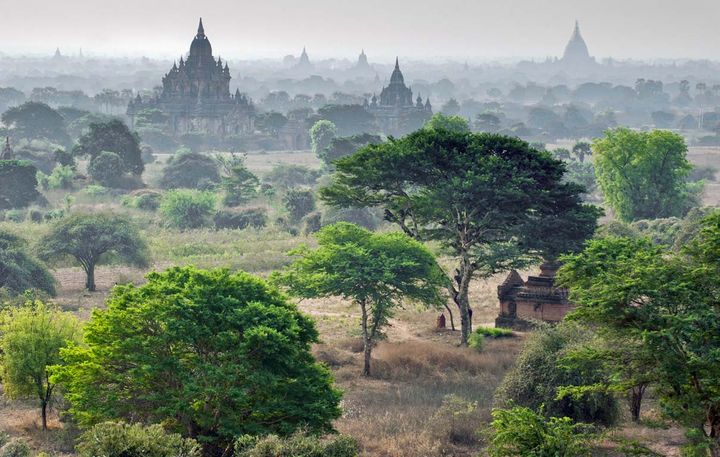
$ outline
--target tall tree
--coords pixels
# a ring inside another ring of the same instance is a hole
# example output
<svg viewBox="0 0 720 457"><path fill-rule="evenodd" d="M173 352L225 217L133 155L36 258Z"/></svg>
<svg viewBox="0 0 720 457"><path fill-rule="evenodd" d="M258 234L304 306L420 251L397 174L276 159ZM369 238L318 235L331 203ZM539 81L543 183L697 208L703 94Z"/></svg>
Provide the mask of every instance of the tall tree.
<svg viewBox="0 0 720 457"><path fill-rule="evenodd" d="M86 273L86 288L90 291L96 291L95 276L95 266L111 259L143 267L147 264L147 247L134 224L127 217L106 213L83 213L69 216L61 219L55 223L51 230L39 243L40 257L49 260L59 259L68 256L75 258Z"/></svg>
<svg viewBox="0 0 720 457"><path fill-rule="evenodd" d="M11 108L2 114L2 122L10 128L14 137L30 139L45 139L51 142L65 146L70 145L70 139L66 130L64 118L56 111L45 103L31 101L16 107Z"/></svg>
<svg viewBox="0 0 720 457"><path fill-rule="evenodd" d="M605 137L596 140L593 144L593 151L595 170L598 182L607 202L615 211L620 219L626 221L681 216L691 207L698 189L693 189L686 180L693 167L687 159L687 147L682 136L669 131L657 130L650 132L637 132L623 127L606 132Z"/></svg>
<svg viewBox="0 0 720 457"><path fill-rule="evenodd" d="M311 146L314 153L320 157L323 151L329 146L331 142L337 135L337 128L334 123L328 120L321 119L314 124L309 131L311 142Z"/></svg>
<svg viewBox="0 0 720 457"><path fill-rule="evenodd" d="M47 431L47 410L54 397L56 385L50 378L50 368L62 363L60 356L61 349L79 341L80 337L79 324L72 314L56 310L38 301L19 308L11 308L2 313L0 325L0 341L3 384L5 394L11 398L34 397L38 400L42 419L42 429Z"/></svg>
<svg viewBox="0 0 720 457"><path fill-rule="evenodd" d="M85 329L84 344L65 351L62 356L67 363L58 373L71 405L70 413L84 426L115 419L165 424L170 430L198 440L205 448L205 455L227 455L234 439L240 435L289 434L303 426L311 432L332 431L332 421L340 415L340 392L334 389L329 371L313 359L310 349L318 340L318 334L312 321L263 280L243 272L231 273L226 270L201 270L194 267L174 267L163 272L149 274L147 283L139 287L124 285L114 287L105 310L95 310Z"/></svg>
<svg viewBox="0 0 720 457"><path fill-rule="evenodd" d="M441 301L440 290L447 280L430 251L417 241L401 233L376 234L352 224L342 222L322 228L316 235L319 247L313 250L303 247L290 253L300 257L279 276L280 282L288 286L291 292L304 298L336 296L351 300L360 308L364 350L363 376L369 376L371 369L371 351L388 320L399 306L406 300L419 302L426 305L438 305Z"/></svg>
<svg viewBox="0 0 720 457"><path fill-rule="evenodd" d="M29 205L38 198L40 194L37 189L38 182L37 179L38 170L32 163L22 160L0 160L0 210L25 207Z"/></svg>
<svg viewBox="0 0 720 457"><path fill-rule="evenodd" d="M123 165L123 171L139 176L144 171L144 164L142 160L142 154L139 137L135 133L131 132L125 123L118 119L112 119L106 122L90 123L89 131L80 137L73 151L77 155L88 155L93 159L104 151L114 152L121 158Z"/></svg>
<svg viewBox="0 0 720 457"><path fill-rule="evenodd" d="M469 286L473 278L485 277L575 249L594 231L599 210L581 203L582 187L576 184L563 182L564 165L547 154L536 151L520 140L499 135L450 132L445 130L421 130L403 138L365 147L353 155L337 161L332 183L321 190L321 197L331 205L343 207L382 207L388 220L397 224L407 234L421 241L438 241L458 263L450 275L453 280L448 287L452 298L460 312L462 328L461 342L466 345L471 328L469 309Z"/></svg>

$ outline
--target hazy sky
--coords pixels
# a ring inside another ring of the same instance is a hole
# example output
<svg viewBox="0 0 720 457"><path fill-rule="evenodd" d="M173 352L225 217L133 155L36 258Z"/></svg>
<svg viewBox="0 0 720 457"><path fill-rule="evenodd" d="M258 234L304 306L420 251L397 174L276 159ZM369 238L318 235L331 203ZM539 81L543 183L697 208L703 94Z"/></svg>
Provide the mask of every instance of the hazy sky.
<svg viewBox="0 0 720 457"><path fill-rule="evenodd" d="M720 59L720 0L360 0L114 0L0 0L0 53L51 53L57 45L65 53L75 53L81 46L87 54L146 55L156 57L176 57L187 50L201 15L215 53L232 58L280 57L289 53L298 54L304 44L312 58L345 57L354 59L363 46L372 61L388 60L397 54L406 58L448 57L478 61L506 57L542 57L561 55L577 17L592 55L597 57L638 58L676 58L680 57Z"/></svg>

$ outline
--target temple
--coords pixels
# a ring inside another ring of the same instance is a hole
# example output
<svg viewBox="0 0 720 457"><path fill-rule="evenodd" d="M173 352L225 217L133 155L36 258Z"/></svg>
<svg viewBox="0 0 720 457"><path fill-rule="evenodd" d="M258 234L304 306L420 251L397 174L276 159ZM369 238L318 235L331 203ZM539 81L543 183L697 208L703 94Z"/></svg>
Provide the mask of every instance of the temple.
<svg viewBox="0 0 720 457"><path fill-rule="evenodd" d="M251 101L237 90L233 96L230 91L230 68L219 58L214 58L211 44L205 33L201 18L197 33L191 44L187 58L180 57L179 64L176 62L162 80L162 93L153 99L142 99L139 94L128 106L127 113L131 121L132 128L136 117L142 110L158 109L167 116L169 129L176 134L196 133L213 134L222 136L252 133L254 112Z"/></svg>
<svg viewBox="0 0 720 457"><path fill-rule="evenodd" d="M590 56L587 45L581 34L578 21L576 21L574 30L570 40L566 46L563 57L560 59L559 63L567 67L580 69L595 65L596 63L594 58Z"/></svg>
<svg viewBox="0 0 720 457"><path fill-rule="evenodd" d="M524 281L517 271L513 270L498 288L498 297L500 304L500 312L496 320L496 326L522 330L532 327L533 321L558 322L575 307L568 301L567 289L555 287L555 276L560 264L547 262L541 265L541 272L539 276L530 276Z"/></svg>
<svg viewBox="0 0 720 457"><path fill-rule="evenodd" d="M412 90L405 85L404 78L399 66L399 59L396 59L395 67L391 77L389 85L382 89L379 98L374 94L366 109L375 116L379 130L388 135L401 135L419 129L432 115L432 107L428 98L424 103L420 95L414 102Z"/></svg>
<svg viewBox="0 0 720 457"><path fill-rule="evenodd" d="M14 152L10 144L10 142L9 137L6 137L6 142L1 152L0 150L0 160L13 160L14 158Z"/></svg>

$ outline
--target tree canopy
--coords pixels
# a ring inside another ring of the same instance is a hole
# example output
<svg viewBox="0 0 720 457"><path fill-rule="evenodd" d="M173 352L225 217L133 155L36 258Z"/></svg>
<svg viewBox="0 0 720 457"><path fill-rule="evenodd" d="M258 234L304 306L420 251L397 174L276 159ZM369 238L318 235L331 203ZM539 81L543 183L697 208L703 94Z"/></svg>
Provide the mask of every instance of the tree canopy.
<svg viewBox="0 0 720 457"><path fill-rule="evenodd" d="M30 101L21 105L11 108L2 114L2 122L11 129L13 136L18 138L35 139L44 139L54 143L66 146L70 144L70 139L67 133L64 118L55 110L46 104L40 102Z"/></svg>
<svg viewBox="0 0 720 457"><path fill-rule="evenodd" d="M28 253L25 241L5 231L0 230L0 288L6 289L13 294L21 294L27 290L36 289L51 295L55 295L55 282L53 277L44 265L34 258Z"/></svg>
<svg viewBox="0 0 720 457"><path fill-rule="evenodd" d="M21 160L0 160L0 210L25 207L29 205L38 198L40 194L37 189L38 182L37 177L38 171L36 167L29 162Z"/></svg>
<svg viewBox="0 0 720 457"><path fill-rule="evenodd" d="M686 182L692 168L687 158L687 147L682 136L668 131L637 132L626 128L619 128L606 132L605 137L596 140L592 147L597 180L607 202L621 220L630 221L641 219L650 219L684 215L694 202L694 197L700 189L694 189Z"/></svg>
<svg viewBox="0 0 720 457"><path fill-rule="evenodd" d="M468 287L473 277L487 277L496 273L537 261L541 258L553 259L560 253L581 248L583 240L594 232L599 209L581 203L582 186L563 182L564 165L546 153L531 149L525 141L500 135L452 132L445 130L421 130L403 138L365 147L353 155L335 162L336 171L329 186L321 189L321 197L331 205L343 207L382 207L388 220L400 226L405 233L419 240L439 242L449 255L457 259L457 266L451 274L450 293L460 311L463 330L462 340L465 344L470 331Z"/></svg>
<svg viewBox="0 0 720 457"><path fill-rule="evenodd" d="M340 393L333 388L329 371L313 359L309 349L319 338L311 319L303 315L275 289L262 280L243 272L231 273L226 270L201 270L194 267L173 267L161 273L150 273L143 286L123 285L114 287L105 310L95 310L85 329L84 344L64 351L62 356L67 363L58 373L58 380L64 383L73 416L82 424L88 425L111 419L121 419L153 423L163 422L169 429L202 442L211 456L213 449L228 449L235 437L246 434L259 435L273 433L287 435L302 427L314 432L332 430L332 420L339 416Z"/></svg>
<svg viewBox="0 0 720 457"><path fill-rule="evenodd" d="M139 137L135 133L131 132L125 123L118 119L111 119L105 122L94 122L89 124L89 131L80 137L74 149L75 155L88 155L93 159L105 151L109 151L118 155L122 161L124 171L138 176L142 174L144 167Z"/></svg>

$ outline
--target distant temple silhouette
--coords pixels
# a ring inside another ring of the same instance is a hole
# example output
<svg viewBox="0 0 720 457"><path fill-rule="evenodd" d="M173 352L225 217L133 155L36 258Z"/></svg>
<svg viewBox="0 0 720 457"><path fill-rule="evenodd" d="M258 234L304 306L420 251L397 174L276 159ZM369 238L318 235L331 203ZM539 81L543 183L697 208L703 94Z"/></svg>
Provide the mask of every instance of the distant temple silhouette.
<svg viewBox="0 0 720 457"><path fill-rule="evenodd" d="M139 95L129 104L127 112L133 126L137 115L143 110L158 109L169 117L169 125L174 133L181 134L193 132L222 135L235 135L252 133L253 127L254 109L250 100L238 90L232 95L229 88L231 78L228 64L214 58L211 44L205 33L202 19L200 19L197 33L192 42L186 60L181 56L178 64L174 63L172 68L162 79L162 93L156 98L144 100Z"/></svg>
<svg viewBox="0 0 720 457"><path fill-rule="evenodd" d="M564 66L575 68L586 68L595 65L596 63L594 58L590 56L586 43L581 34L578 21L576 20L574 30L569 42L567 43L563 57L558 62Z"/></svg>
<svg viewBox="0 0 720 457"><path fill-rule="evenodd" d="M404 78L399 66L399 59L396 59L395 67L390 79L389 85L382 89L379 99L374 94L366 110L375 116L378 126L382 132L391 135L400 135L414 130L422 126L432 115L432 107L428 98L424 103L420 95L414 103L412 89L405 85Z"/></svg>

